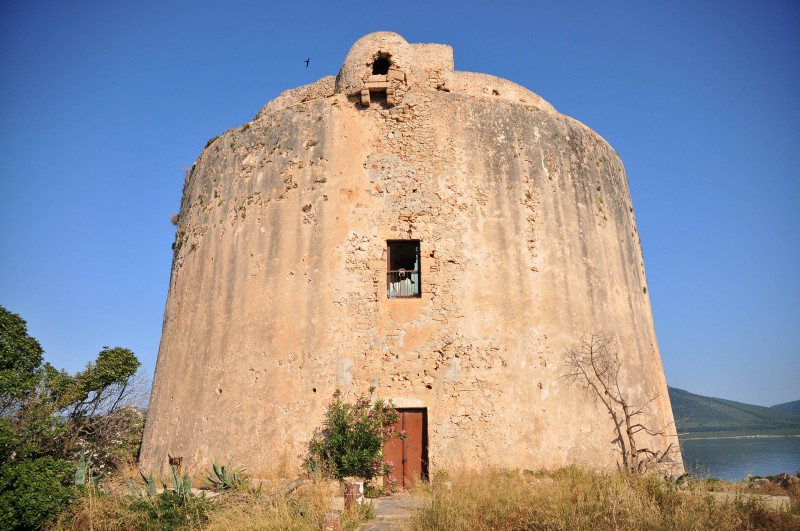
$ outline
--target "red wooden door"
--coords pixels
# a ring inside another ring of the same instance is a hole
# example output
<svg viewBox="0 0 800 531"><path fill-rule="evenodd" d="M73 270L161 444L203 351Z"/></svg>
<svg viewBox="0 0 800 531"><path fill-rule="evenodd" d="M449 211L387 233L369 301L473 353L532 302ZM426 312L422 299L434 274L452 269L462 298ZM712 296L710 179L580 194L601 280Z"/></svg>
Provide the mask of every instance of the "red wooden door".
<svg viewBox="0 0 800 531"><path fill-rule="evenodd" d="M384 456L387 461L392 461L394 468L394 475L398 482L399 487L405 489L409 488L422 478L427 478L427 440L426 411L422 409L397 409L400 416L399 422L395 427L398 432L405 433L405 438L396 437L387 442L384 448Z"/></svg>

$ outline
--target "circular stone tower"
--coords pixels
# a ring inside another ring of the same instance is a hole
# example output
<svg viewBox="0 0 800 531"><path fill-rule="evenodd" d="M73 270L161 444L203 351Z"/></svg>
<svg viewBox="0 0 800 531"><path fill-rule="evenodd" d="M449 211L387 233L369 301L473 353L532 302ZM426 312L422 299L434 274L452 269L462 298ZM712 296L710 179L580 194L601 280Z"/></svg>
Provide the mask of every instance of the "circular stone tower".
<svg viewBox="0 0 800 531"><path fill-rule="evenodd" d="M600 331L614 339L620 361L619 384L632 406L645 406L646 423L661 434L643 437L640 446L663 450L677 442L667 388L655 336L639 240L624 168L616 152L597 134L521 86L493 76L454 70L451 46L408 43L398 34L383 32L364 36L351 48L338 75L284 93L264 107L252 121L209 142L185 181L161 343L141 455L144 470L163 472L169 455L180 456L189 470L204 469L216 458L245 465L257 473L298 464L336 389L351 398L375 388L375 393L418 420L423 474L442 467L494 465L532 469L575 463L596 467L615 466L621 459L613 422L604 406L578 382L568 380L565 357L585 334Z"/></svg>

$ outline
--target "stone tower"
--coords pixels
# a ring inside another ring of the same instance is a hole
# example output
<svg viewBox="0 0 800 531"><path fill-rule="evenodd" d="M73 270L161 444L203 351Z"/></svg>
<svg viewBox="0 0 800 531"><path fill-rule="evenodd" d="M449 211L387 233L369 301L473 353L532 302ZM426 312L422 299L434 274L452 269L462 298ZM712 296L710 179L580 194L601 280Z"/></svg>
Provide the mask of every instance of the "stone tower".
<svg viewBox="0 0 800 531"><path fill-rule="evenodd" d="M205 469L215 457L244 465L257 473L297 465L336 388L351 398L374 386L376 395L421 418L424 473L442 467L495 465L533 469L575 463L597 467L614 466L620 458L610 417L587 391L565 380L564 355L584 333L603 329L615 338L622 361L621 382L632 402L647 406L650 425L670 428L673 418L655 334L638 235L624 168L616 152L597 134L519 85L489 75L455 71L451 46L409 43L395 33L368 34L352 46L338 75L281 94L259 111L254 120L209 142L186 177L159 354L140 462L149 471L164 471L168 454L181 457L190 470ZM677 441L673 429L646 442L661 449Z"/></svg>

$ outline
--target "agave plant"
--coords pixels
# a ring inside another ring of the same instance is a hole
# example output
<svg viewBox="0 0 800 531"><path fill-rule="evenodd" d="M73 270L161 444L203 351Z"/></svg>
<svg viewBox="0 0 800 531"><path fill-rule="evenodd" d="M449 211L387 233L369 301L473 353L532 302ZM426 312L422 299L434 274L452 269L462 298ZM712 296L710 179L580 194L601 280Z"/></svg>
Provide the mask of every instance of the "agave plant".
<svg viewBox="0 0 800 531"><path fill-rule="evenodd" d="M77 466L76 472L74 478L74 484L77 486L83 486L86 484L86 480L90 473L88 461L86 455L82 455L79 460Z"/></svg>
<svg viewBox="0 0 800 531"><path fill-rule="evenodd" d="M74 485L81 487L90 485L96 487L99 485L100 475L95 473L95 470L92 468L90 458L91 454L89 452L82 454L77 464L76 471L74 477Z"/></svg>
<svg viewBox="0 0 800 531"><path fill-rule="evenodd" d="M211 474L205 478L205 483L215 489L222 490L241 490L245 488L249 477L244 467L232 467L229 461L227 466L221 465L216 459L212 466Z"/></svg>
<svg viewBox="0 0 800 531"><path fill-rule="evenodd" d="M183 478L180 477L178 469L176 466L171 464L170 466L171 476L173 484L173 490L178 497L184 502L193 495L191 488L191 481L188 472L184 474ZM165 490L167 488L165 484Z"/></svg>
<svg viewBox="0 0 800 531"><path fill-rule="evenodd" d="M147 476L140 472L140 474L144 483L144 488L139 488L132 480L125 480L125 482L134 497L140 499L152 501L155 499L157 492L155 479L152 474Z"/></svg>

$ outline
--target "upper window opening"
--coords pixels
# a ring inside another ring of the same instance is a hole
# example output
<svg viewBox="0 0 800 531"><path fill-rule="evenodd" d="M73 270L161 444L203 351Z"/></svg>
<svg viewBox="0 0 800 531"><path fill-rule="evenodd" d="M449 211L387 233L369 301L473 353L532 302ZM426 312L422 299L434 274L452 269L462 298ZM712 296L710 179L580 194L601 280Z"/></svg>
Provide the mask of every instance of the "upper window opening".
<svg viewBox="0 0 800 531"><path fill-rule="evenodd" d="M372 75L387 75L391 64L389 60L388 56L380 56L373 62L373 66Z"/></svg>
<svg viewBox="0 0 800 531"><path fill-rule="evenodd" d="M421 298L420 240L387 241L387 258L388 262L387 279L387 294L389 298Z"/></svg>

